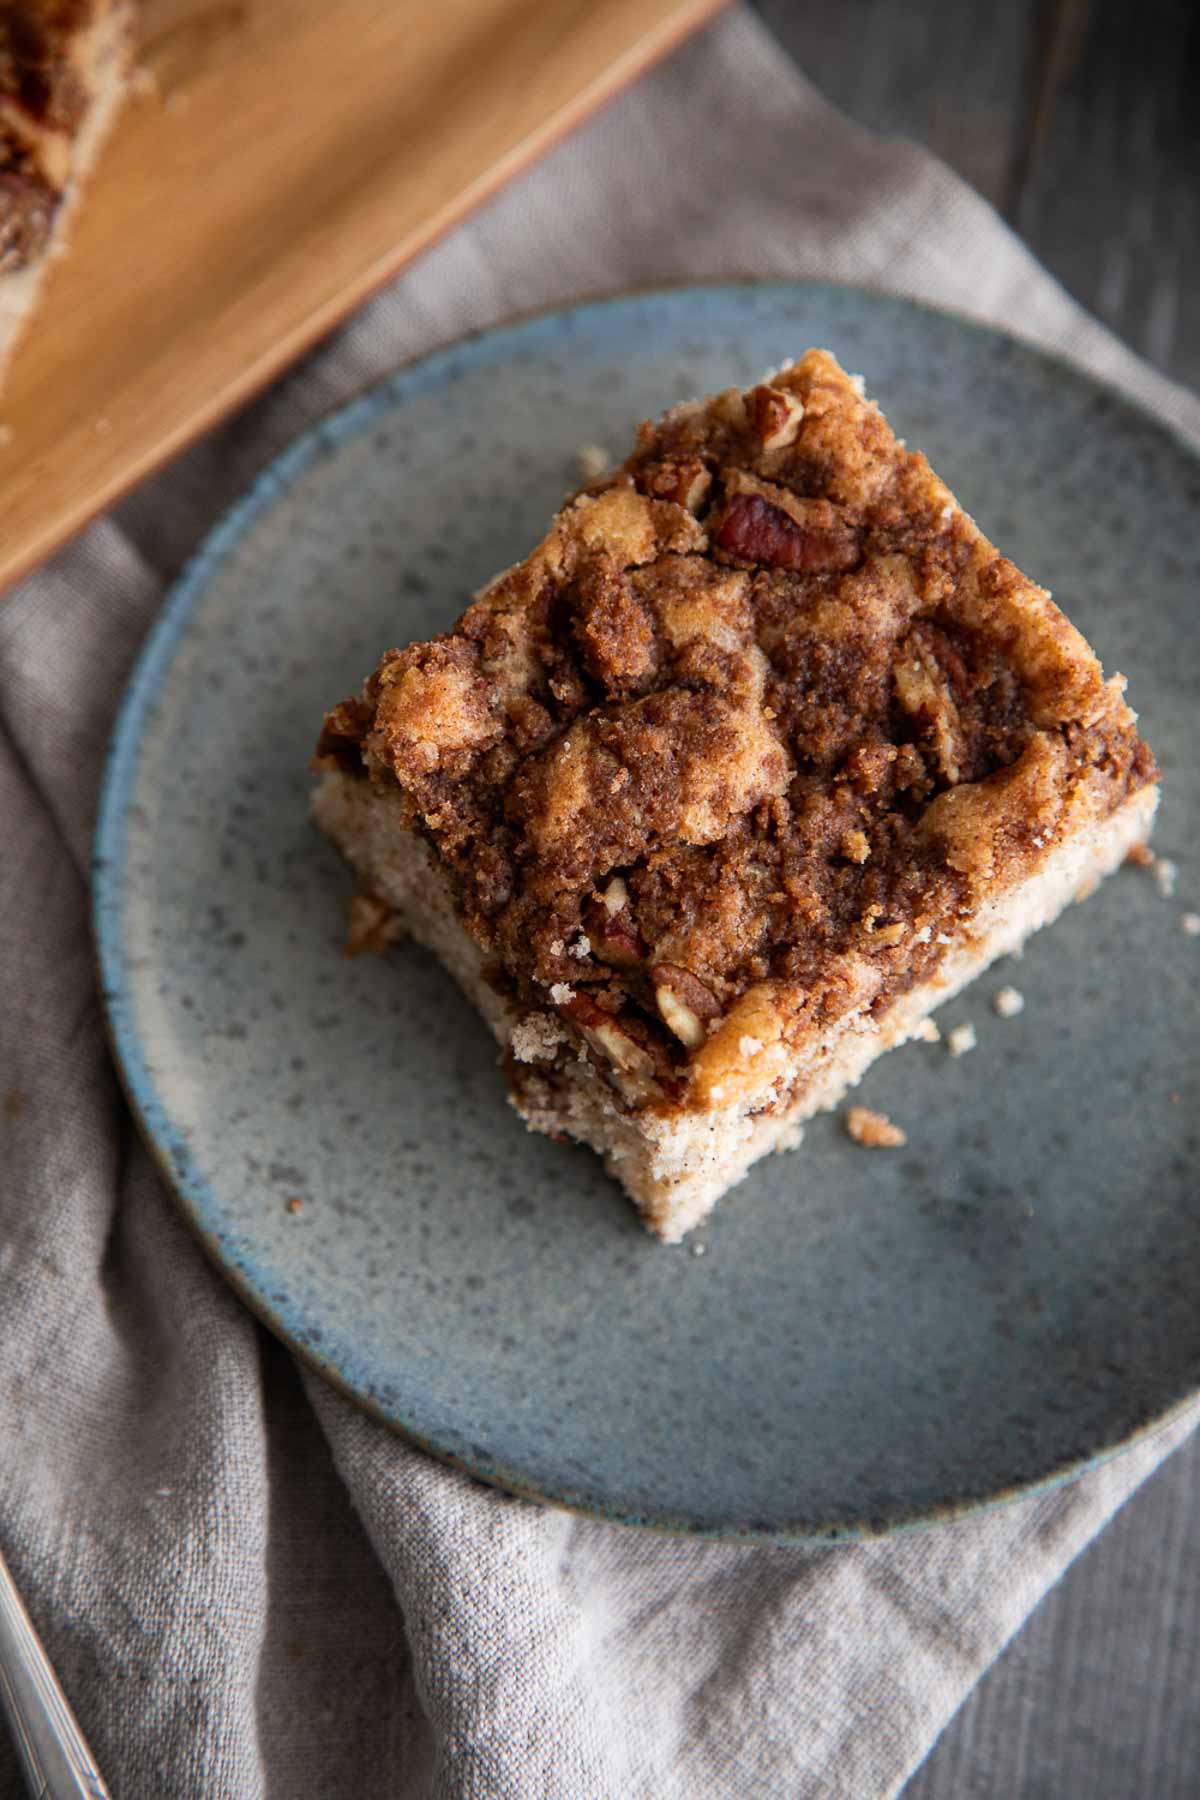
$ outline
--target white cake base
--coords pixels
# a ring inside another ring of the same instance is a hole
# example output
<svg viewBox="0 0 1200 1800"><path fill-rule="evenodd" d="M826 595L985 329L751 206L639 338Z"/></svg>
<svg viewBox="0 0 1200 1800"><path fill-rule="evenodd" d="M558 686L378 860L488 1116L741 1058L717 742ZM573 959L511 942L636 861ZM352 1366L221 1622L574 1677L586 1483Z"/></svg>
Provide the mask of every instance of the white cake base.
<svg viewBox="0 0 1200 1800"><path fill-rule="evenodd" d="M1158 789L1143 789L1108 818L1090 825L1048 853L1036 875L982 910L970 922L970 942L948 950L934 978L900 996L877 1017L866 1006L846 1014L763 1111L745 1103L703 1113L681 1111L667 1116L629 1110L583 1053L560 1054L566 1035L546 1013L544 1030L524 1024L513 1047L523 1059L540 1053L557 1060L525 1062L514 1103L531 1128L552 1135L568 1135L594 1148L636 1203L648 1228L669 1244L680 1241L763 1154L799 1143L802 1121L835 1105L881 1053L914 1037L924 1019L998 958L1011 952L1119 865L1133 845L1146 840L1157 804ZM483 979L481 951L458 922L444 877L421 840L402 823L400 799L350 775L326 774L314 796L314 817L380 897L394 907L416 939L438 954L506 1048L522 1018Z"/></svg>

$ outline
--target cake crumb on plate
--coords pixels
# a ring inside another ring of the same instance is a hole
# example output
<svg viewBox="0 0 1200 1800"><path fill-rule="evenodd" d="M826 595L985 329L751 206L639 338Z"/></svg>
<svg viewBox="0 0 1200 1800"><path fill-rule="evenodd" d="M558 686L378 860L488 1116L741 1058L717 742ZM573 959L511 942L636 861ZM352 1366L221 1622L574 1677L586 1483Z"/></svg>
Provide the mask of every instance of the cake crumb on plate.
<svg viewBox="0 0 1200 1800"><path fill-rule="evenodd" d="M382 954L408 934L397 912L385 900L373 894L364 892L353 896L349 903L345 955L352 958L364 953Z"/></svg>
<svg viewBox="0 0 1200 1800"><path fill-rule="evenodd" d="M966 1022L955 1027L948 1033L946 1041L949 1054L957 1059L977 1047L977 1035L973 1024Z"/></svg>
<svg viewBox="0 0 1200 1800"><path fill-rule="evenodd" d="M903 1147L907 1142L907 1134L884 1114L862 1106L856 1105L849 1108L845 1116L846 1133L857 1143L868 1148L892 1148Z"/></svg>
<svg viewBox="0 0 1200 1800"><path fill-rule="evenodd" d="M1173 860L1162 857L1156 857L1152 866L1154 878L1160 895L1164 898L1170 898L1174 894L1178 871L1177 865Z"/></svg>
<svg viewBox="0 0 1200 1800"><path fill-rule="evenodd" d="M992 999L993 1010L1002 1018L1013 1018L1023 1011L1025 1003L1023 994L1014 986L1008 985L997 990Z"/></svg>

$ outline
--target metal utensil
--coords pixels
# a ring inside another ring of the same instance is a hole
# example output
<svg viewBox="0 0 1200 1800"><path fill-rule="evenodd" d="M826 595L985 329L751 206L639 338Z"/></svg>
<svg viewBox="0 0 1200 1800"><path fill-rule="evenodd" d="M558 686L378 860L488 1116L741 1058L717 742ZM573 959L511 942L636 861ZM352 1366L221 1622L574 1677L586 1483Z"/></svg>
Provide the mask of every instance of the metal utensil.
<svg viewBox="0 0 1200 1800"><path fill-rule="evenodd" d="M0 1699L34 1800L110 1800L109 1792L89 1750L4 1561L0 1553Z"/></svg>

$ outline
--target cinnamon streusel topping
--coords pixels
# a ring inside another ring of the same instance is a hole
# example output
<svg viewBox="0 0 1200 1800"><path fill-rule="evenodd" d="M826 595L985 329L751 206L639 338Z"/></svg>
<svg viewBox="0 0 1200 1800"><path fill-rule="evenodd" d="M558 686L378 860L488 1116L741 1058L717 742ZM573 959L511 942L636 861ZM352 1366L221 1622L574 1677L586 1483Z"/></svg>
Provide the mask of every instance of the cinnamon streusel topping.
<svg viewBox="0 0 1200 1800"><path fill-rule="evenodd" d="M918 453L906 450L829 354L815 350L764 384L678 408L642 430L629 461L567 504L538 550L479 595L450 634L385 655L362 694L329 714L318 757L401 789L408 814L451 873L464 922L493 958L498 980L523 1001L545 1005L551 989L571 990L558 1012L612 1061L614 1028L635 1104L647 1082L670 1094L735 1001L757 987L816 1022L842 1013L867 962L876 1003L920 981L941 955L938 944L990 891L1022 877L1083 805L1105 814L1157 774L1120 691L1052 601L989 544Z"/></svg>

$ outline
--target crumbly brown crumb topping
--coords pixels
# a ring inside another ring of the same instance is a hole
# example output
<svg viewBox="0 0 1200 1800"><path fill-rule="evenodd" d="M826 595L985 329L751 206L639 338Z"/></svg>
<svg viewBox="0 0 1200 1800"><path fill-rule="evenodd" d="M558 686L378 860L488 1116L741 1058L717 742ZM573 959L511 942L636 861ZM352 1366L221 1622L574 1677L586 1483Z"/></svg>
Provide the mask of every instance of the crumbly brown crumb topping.
<svg viewBox="0 0 1200 1800"><path fill-rule="evenodd" d="M631 1103L673 1089L736 999L766 982L817 1021L844 1010L863 958L870 962L876 1003L922 979L982 895L1026 871L1083 806L1105 813L1157 774L1116 681L1106 684L1090 648L1046 596L989 544L918 453L906 450L829 354L816 350L766 383L679 408L642 430L626 465L567 504L538 550L483 591L450 634L385 655L362 694L329 714L318 758L401 788L411 823L429 837L453 879L465 923L495 960L501 982L527 1003L570 988L558 1012L619 1071Z"/></svg>

